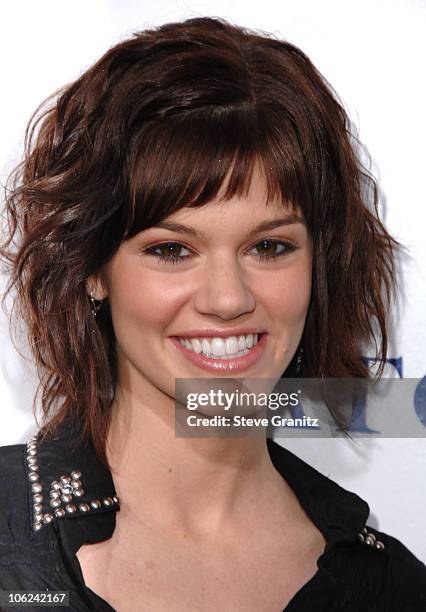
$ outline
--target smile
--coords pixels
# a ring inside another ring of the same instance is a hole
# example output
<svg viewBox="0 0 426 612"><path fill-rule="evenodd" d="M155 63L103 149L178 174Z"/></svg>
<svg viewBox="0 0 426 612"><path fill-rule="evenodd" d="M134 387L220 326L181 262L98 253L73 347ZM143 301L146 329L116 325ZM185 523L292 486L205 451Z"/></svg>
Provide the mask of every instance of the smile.
<svg viewBox="0 0 426 612"><path fill-rule="evenodd" d="M257 362L265 351L268 333L251 333L224 337L187 337L170 337L170 339L181 354L194 365L202 369L214 372L238 372L246 370Z"/></svg>
<svg viewBox="0 0 426 612"><path fill-rule="evenodd" d="M179 338L179 342L188 349L198 354L202 354L208 357L224 359L230 359L248 354L249 350L253 348L258 343L258 334L246 334L248 335L232 336L224 338L219 337L207 338Z"/></svg>

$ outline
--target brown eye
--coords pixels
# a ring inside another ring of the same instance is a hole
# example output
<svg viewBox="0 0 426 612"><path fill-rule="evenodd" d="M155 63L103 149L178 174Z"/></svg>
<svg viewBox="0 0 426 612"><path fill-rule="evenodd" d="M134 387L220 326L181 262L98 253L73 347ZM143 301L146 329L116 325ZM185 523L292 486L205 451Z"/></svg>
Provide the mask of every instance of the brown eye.
<svg viewBox="0 0 426 612"><path fill-rule="evenodd" d="M181 262L189 257L191 255L181 255L180 253L182 249L188 251L189 254L189 249L180 243L170 241L163 243L146 248L143 252L148 255L157 256L159 262L176 264Z"/></svg>
<svg viewBox="0 0 426 612"><path fill-rule="evenodd" d="M179 253L182 246L177 243L172 242L168 242L158 246L158 247L155 248L160 252L161 256L166 257L176 257Z"/></svg>
<svg viewBox="0 0 426 612"><path fill-rule="evenodd" d="M254 248L258 250L257 254L260 260L274 260L286 255L296 250L296 246L290 243L282 241L267 239L262 239Z"/></svg>

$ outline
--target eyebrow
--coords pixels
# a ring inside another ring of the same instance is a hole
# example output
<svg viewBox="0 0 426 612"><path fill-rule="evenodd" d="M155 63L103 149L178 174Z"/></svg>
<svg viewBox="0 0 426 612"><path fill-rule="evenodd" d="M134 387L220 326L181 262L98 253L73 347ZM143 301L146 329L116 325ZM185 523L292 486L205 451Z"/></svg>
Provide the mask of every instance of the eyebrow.
<svg viewBox="0 0 426 612"><path fill-rule="evenodd" d="M289 216L272 219L261 223L248 232L247 238L249 239L261 232L271 230L279 227L291 225L298 223L306 224L303 217L296 215L287 215ZM165 221L161 221L151 228L157 228L184 233L196 238L207 239L204 233L199 231L192 227L180 223Z"/></svg>

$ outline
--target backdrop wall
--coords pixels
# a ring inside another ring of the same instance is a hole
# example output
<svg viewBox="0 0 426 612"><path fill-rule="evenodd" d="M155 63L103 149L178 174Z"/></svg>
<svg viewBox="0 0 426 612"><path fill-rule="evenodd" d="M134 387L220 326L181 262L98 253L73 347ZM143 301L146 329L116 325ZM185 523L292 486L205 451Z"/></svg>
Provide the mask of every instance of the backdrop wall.
<svg viewBox="0 0 426 612"><path fill-rule="evenodd" d="M76 0L70 5L49 0L37 2L15 0L2 3L0 25L0 50L3 93L0 99L0 163L2 181L20 157L24 127L30 115L41 101L59 87L74 79L113 44L135 31L166 22L204 15L223 17L239 24L275 33L301 47L311 58L342 99L374 161L373 171L381 184L383 218L387 227L410 251L400 262L402 288L394 314L393 336L388 357L400 359L402 370L398 373L390 365L385 375L423 378L426 374L426 333L424 322L426 311L426 261L424 176L426 137L424 59L426 51L426 3L420 0L316 1L286 0L249 3L242 0L208 2L144 0ZM278 441L321 471L368 501L372 514L369 524L398 537L422 560L426 560L426 547L424 519L426 449L423 438L358 440L353 445L341 439L325 440L288 439ZM0 445L25 441L36 428L31 413L31 404L36 384L35 371L16 352L11 342L5 315L0 312ZM0 291L6 279L1 277Z"/></svg>

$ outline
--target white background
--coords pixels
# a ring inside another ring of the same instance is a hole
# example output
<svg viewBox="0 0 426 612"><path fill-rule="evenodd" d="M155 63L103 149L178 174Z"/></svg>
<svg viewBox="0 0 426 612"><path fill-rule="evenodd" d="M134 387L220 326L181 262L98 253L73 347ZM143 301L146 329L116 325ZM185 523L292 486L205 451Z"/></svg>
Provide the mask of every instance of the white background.
<svg viewBox="0 0 426 612"><path fill-rule="evenodd" d="M374 0L338 1L266 0L250 3L245 0L207 2L146 0L77 0L73 2L9 0L0 4L0 48L2 87L0 102L0 164L2 180L19 157L24 126L38 103L62 85L76 78L110 46L135 31L170 21L197 16L221 16L238 24L272 32L298 45L306 52L339 94L373 158L373 171L379 179L383 195L383 218L389 230L409 248L409 255L400 260L403 284L394 314L394 331L389 357L403 357L403 377L423 377L426 373L425 346L426 283L425 202L424 192L426 127L425 117L426 101L424 70L426 47L426 3L420 0ZM279 441L346 488L356 492L369 503L371 510L369 524L400 538L421 560L426 560L425 516L426 492L425 479L426 453L424 439L390 439L358 440L354 446L342 440L298 440ZM24 441L35 428L31 408L36 378L31 366L20 358L11 344L6 317L0 312L0 398L1 402L0 445Z"/></svg>

